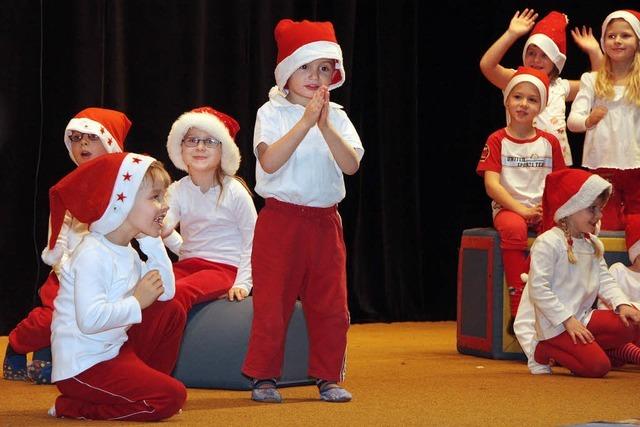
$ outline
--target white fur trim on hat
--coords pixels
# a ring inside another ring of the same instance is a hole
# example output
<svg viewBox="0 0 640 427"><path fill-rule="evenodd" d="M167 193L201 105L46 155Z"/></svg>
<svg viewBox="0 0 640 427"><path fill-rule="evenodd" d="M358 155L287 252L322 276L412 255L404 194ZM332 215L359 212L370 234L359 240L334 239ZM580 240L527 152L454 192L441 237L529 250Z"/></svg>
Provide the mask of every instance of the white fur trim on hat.
<svg viewBox="0 0 640 427"><path fill-rule="evenodd" d="M555 65L558 69L559 72L561 72L565 64L567 57L560 50L554 41L548 36L542 33L536 33L529 37L525 44L523 51L523 63L525 62L526 52L529 45L534 44L544 52Z"/></svg>
<svg viewBox="0 0 640 427"><path fill-rule="evenodd" d="M169 156L176 168L188 172L187 166L184 162L182 155L182 149L181 144L185 134L192 128L197 128L207 133L222 142L221 167L225 174L230 175L235 175L239 167L241 158L240 152L224 123L214 115L204 112L195 112L191 111L183 114L174 122L167 139L167 148Z"/></svg>
<svg viewBox="0 0 640 427"><path fill-rule="evenodd" d="M632 246L627 249L630 262L631 263L633 264L634 260L640 255L640 240L637 240Z"/></svg>
<svg viewBox="0 0 640 427"><path fill-rule="evenodd" d="M341 75L341 80L328 86L330 90L340 87L344 82L346 78L346 73L343 63L342 50L338 44L330 41L316 41L302 46L297 49L291 54L278 63L275 69L275 79L278 87L282 93L287 94L285 87L290 76L301 66L322 58L332 59L336 61L335 68Z"/></svg>
<svg viewBox="0 0 640 427"><path fill-rule="evenodd" d="M632 28L635 33L636 37L640 40L640 20L632 13L628 11L624 10L618 10L611 13L607 16L603 22L602 26L600 42L601 47L603 52L605 51L605 37L606 29L611 20L618 18L624 19Z"/></svg>
<svg viewBox="0 0 640 427"><path fill-rule="evenodd" d="M584 182L578 191L561 206L556 211L554 215L554 222L559 223L560 220L581 210L589 207L604 190L611 190L612 186L608 181L597 175L592 175Z"/></svg>
<svg viewBox="0 0 640 427"><path fill-rule="evenodd" d="M539 92L540 96L540 109L539 114L546 108L547 104L548 95L547 94L547 87L540 79L533 75L524 73L516 75L511 79L505 88L503 92L504 103L506 104L508 97L513 88L518 84L524 82L529 82L535 85Z"/></svg>
<svg viewBox="0 0 640 427"><path fill-rule="evenodd" d="M74 163L78 164L72 153L71 147L72 143L69 137L71 131L94 134L99 137L107 153L112 153L123 152L117 141L106 128L101 123L88 118L72 118L69 122L65 130L64 139L65 144L69 152L70 157Z"/></svg>
<svg viewBox="0 0 640 427"><path fill-rule="evenodd" d="M138 154L131 153L126 155L120 166L116 180L114 184L108 206L101 218L90 224L89 229L98 233L105 235L117 229L126 219L134 204L138 190L142 182L148 168L155 159L151 157Z"/></svg>

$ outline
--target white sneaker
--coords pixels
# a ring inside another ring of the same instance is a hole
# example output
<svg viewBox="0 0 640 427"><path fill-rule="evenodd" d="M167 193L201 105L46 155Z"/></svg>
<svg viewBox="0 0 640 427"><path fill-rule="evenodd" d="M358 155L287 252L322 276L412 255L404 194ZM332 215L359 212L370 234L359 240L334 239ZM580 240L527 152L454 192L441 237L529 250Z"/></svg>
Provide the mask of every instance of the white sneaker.
<svg viewBox="0 0 640 427"><path fill-rule="evenodd" d="M53 417L57 417L56 413L56 409L55 404L49 408L47 412L49 416Z"/></svg>

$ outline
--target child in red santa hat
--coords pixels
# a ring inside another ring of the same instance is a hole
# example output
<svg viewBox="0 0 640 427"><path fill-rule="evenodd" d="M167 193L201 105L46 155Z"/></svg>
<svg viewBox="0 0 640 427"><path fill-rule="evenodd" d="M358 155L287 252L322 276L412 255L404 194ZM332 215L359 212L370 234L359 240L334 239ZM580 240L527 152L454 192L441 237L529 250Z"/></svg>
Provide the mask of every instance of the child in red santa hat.
<svg viewBox="0 0 640 427"><path fill-rule="evenodd" d="M551 172L565 167L560 146L556 137L533 126L534 118L545 109L549 82L547 75L539 70L527 67L520 67L506 86L504 92L505 107L510 119L507 126L494 132L488 137L476 170L479 175L483 177L487 194L492 200L492 213L494 226L499 233L505 277L509 291L511 316L510 325L515 319L524 285L520 275L528 270L527 250L528 230L538 232L542 214L541 202L545 177Z"/></svg>
<svg viewBox="0 0 640 427"><path fill-rule="evenodd" d="M241 371L253 380L252 400L264 402L281 402L281 397L276 387L281 372L287 328L296 299L300 299L304 310L309 340L309 376L316 379L321 399L330 402L345 402L351 400L351 394L338 384L344 377L349 316L346 289L346 255L341 222L336 205L346 196L343 174L353 174L357 171L364 152L359 136L347 115L339 105L330 102L329 91L343 85L346 75L341 51L331 22L292 21L284 18L275 28L278 56L275 71L276 86L271 89L268 101L258 110L254 135L254 152L257 157L255 191L265 199L265 206L259 213L253 243L252 266L254 283L253 296L254 315L248 351Z"/></svg>
<svg viewBox="0 0 640 427"><path fill-rule="evenodd" d="M43 249L42 260L53 268L50 274L39 290L39 295L42 305L33 309L10 333L3 365L3 378L13 380L25 380L38 384L51 384L50 338L51 332L51 318L53 311L53 301L58 293L59 283L58 273L61 263L66 260L88 231L87 224L80 222L67 212L56 243L55 250ZM64 141L73 162L78 166L107 153L122 152L131 123L124 113L109 109L90 107L81 111L68 122L64 135ZM26 354L34 352L32 361L27 367Z"/></svg>
<svg viewBox="0 0 640 427"><path fill-rule="evenodd" d="M609 272L603 257L604 247L595 234L604 207L611 193L611 184L597 175L579 169L565 169L549 174L546 178L543 200L543 233L537 237L531 249L531 263L527 284L527 297L534 308L536 337L534 345L529 354L537 364L547 367L547 373L551 373L548 362L552 359L578 376L591 377L604 377L612 366L605 351L637 340L639 336L640 311L635 308ZM593 303L599 296L612 310L593 310Z"/></svg>
<svg viewBox="0 0 640 427"><path fill-rule="evenodd" d="M525 9L521 14L518 10L513 17L507 30L485 53L481 59L480 66L483 75L499 89L503 90L516 70L503 67L500 63L507 51L518 39L531 31L523 50L523 65L538 69L546 73L550 80L548 102L547 108L539 114L533 125L558 137L563 153L566 165L572 165L572 157L566 130L566 103L574 99L579 89L579 80L564 80L560 75L566 61L566 35L565 31L568 19L565 14L555 11L549 13L536 24L538 14L532 9ZM588 54L592 69L597 69L603 61L603 55L591 29L583 26L582 29L574 28L571 33L576 44Z"/></svg>
<svg viewBox="0 0 640 427"><path fill-rule="evenodd" d="M253 236L257 214L250 192L243 181L236 174L240 164L240 152L234 140L239 128L238 123L228 115L207 106L183 113L174 123L167 138L167 149L171 160L177 168L188 172L187 176L171 184L167 193L169 212L165 219L164 242L180 258L173 266L176 279L176 298L188 312L194 304L226 296L231 301L244 299L252 290L251 259ZM174 229L178 224L180 229L178 234Z"/></svg>
<svg viewBox="0 0 640 427"><path fill-rule="evenodd" d="M151 157L130 153L114 153L101 156L80 166L50 189L51 227L50 249L54 250L66 210L83 223L89 224L89 232L60 269L60 288L56 299L51 330L53 365L52 379L61 393L48 413L53 416L83 419L120 420L158 420L170 417L180 410L186 398L186 389L181 383L170 376L176 362L187 315L174 300L175 286L171 263L160 237L163 219L168 209L163 197L171 179L161 164ZM138 241L140 250L148 257L144 263L130 243L135 237Z"/></svg>

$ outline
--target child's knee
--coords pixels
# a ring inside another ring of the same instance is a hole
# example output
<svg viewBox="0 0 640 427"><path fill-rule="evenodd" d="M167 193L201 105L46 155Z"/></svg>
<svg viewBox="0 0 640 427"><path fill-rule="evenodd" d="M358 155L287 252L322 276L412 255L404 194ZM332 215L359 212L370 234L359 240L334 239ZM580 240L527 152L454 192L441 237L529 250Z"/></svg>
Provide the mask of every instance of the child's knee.
<svg viewBox="0 0 640 427"><path fill-rule="evenodd" d="M158 420L168 418L178 413L183 407L187 397L186 387L179 381L169 377L167 378L171 381L167 381L161 393L161 396L155 406L157 417Z"/></svg>
<svg viewBox="0 0 640 427"><path fill-rule="evenodd" d="M603 355L589 360L588 364L585 364L584 368L574 374L584 377L593 378L600 378L605 376L611 369L611 364L610 359L605 355Z"/></svg>

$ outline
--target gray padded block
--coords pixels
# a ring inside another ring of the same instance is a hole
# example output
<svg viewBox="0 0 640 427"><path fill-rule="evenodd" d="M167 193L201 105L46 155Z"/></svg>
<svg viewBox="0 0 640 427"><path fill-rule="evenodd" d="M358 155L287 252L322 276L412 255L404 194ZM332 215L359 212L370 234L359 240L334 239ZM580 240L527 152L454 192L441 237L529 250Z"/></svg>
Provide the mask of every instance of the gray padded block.
<svg viewBox="0 0 640 427"><path fill-rule="evenodd" d="M173 375L188 387L239 390L250 390L250 380L241 374L241 367L246 354L251 327L253 313L252 296L240 302L230 302L226 300L219 300L196 305L190 312L185 331L178 360ZM279 386L309 385L314 383L307 375L308 361L308 343L306 325L300 301L297 301L288 329L282 375L278 382Z"/></svg>

